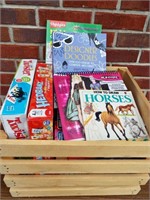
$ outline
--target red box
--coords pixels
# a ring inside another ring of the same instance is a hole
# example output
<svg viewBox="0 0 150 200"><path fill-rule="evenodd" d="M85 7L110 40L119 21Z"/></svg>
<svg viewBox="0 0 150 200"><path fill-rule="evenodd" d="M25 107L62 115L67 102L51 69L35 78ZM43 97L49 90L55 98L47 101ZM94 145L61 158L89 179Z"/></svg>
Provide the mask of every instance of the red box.
<svg viewBox="0 0 150 200"><path fill-rule="evenodd" d="M53 85L52 70L52 66L44 63L38 63L36 69L33 85L30 102L28 112L28 120L27 118L30 139L53 139Z"/></svg>

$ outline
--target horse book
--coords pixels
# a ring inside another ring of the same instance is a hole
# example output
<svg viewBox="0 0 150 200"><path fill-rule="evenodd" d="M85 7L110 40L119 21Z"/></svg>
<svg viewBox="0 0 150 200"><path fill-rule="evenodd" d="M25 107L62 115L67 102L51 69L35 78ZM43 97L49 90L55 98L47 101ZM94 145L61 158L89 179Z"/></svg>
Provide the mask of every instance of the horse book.
<svg viewBox="0 0 150 200"><path fill-rule="evenodd" d="M104 72L83 73L73 74L65 74L67 75L55 74L54 77L54 85L55 89L56 97L59 113L62 126L63 135L65 140L83 140L85 139L83 122L82 117L81 107L80 104L79 91L80 89L93 90L97 89L106 90L112 90L116 89L120 90L127 90L127 89L121 76L119 72L117 71L106 71Z"/></svg>
<svg viewBox="0 0 150 200"><path fill-rule="evenodd" d="M80 90L80 100L83 120L83 124L85 133L86 140L143 140L148 140L148 134L145 127L144 123L141 117L131 91L113 91L91 90Z"/></svg>

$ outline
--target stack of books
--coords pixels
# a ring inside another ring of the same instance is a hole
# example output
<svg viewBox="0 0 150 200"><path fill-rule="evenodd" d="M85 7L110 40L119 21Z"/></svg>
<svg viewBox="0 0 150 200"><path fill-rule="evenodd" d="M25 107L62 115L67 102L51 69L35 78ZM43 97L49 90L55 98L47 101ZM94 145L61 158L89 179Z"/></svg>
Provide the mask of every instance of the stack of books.
<svg viewBox="0 0 150 200"><path fill-rule="evenodd" d="M46 57L53 66L54 91L55 95L56 123L55 139L74 140L134 140L138 139L147 140L148 135L131 91L129 91L124 82L119 71L106 71L106 60L107 62L106 45L107 38L106 34L102 33L102 26L93 24L83 24L81 23L75 24L71 22L61 22L47 21L47 45ZM48 41L48 34L50 37L50 41ZM61 125L58 128L57 124Z"/></svg>

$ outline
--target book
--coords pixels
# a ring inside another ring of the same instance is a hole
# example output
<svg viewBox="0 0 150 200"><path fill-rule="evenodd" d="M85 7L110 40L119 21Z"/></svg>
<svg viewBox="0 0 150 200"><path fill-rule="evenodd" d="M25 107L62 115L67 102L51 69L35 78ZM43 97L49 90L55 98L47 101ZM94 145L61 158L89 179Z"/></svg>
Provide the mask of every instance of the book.
<svg viewBox="0 0 150 200"><path fill-rule="evenodd" d="M79 91L81 89L93 89L98 87L99 89L103 86L100 85L100 80L105 81L104 89L113 89L112 85L119 81L122 85L121 90L126 89L126 87L119 72L111 72L107 71L109 72L88 73L70 74L63 75L59 74L55 74L54 77L54 84L58 108L61 122L63 135L65 140L72 140L81 139L81 140L85 139L84 130L82 119L82 115L80 106ZM111 83L111 87L105 85L108 79L108 83ZM94 82L93 80L92 78L94 78ZM95 81L96 79L96 83L95 85Z"/></svg>
<svg viewBox="0 0 150 200"><path fill-rule="evenodd" d="M43 139L48 140L46 139L52 140L53 138L53 85L52 70L52 66L45 63L38 63L37 66L33 83L32 91L29 106L27 118L28 127L29 129L29 133L30 139Z"/></svg>
<svg viewBox="0 0 150 200"><path fill-rule="evenodd" d="M118 91L127 90L127 88L121 75L119 72L120 71L99 71L101 72L85 73L80 73L80 75L86 86L86 89L99 90L105 90Z"/></svg>
<svg viewBox="0 0 150 200"><path fill-rule="evenodd" d="M59 113L58 108L54 108L54 140L64 140L64 135L62 131L62 126Z"/></svg>
<svg viewBox="0 0 150 200"><path fill-rule="evenodd" d="M84 128L86 140L138 140L139 138L143 140L148 140L149 138L144 123L142 119L135 101L131 91L112 91L90 90L79 90L80 98L83 120Z"/></svg>
<svg viewBox="0 0 150 200"><path fill-rule="evenodd" d="M46 59L46 63L52 64L52 34L54 31L67 32L79 32L96 33L100 33L102 29L102 25L98 24L83 23L75 22L60 21L54 20L47 20L46 29Z"/></svg>
<svg viewBox="0 0 150 200"><path fill-rule="evenodd" d="M73 73L88 72L92 72L105 71L106 69L106 34L102 33L76 33L64 32L66 33L60 32L53 32L53 43L52 52L53 69L54 75L57 74Z"/></svg>
<svg viewBox="0 0 150 200"><path fill-rule="evenodd" d="M79 116L78 112L79 106L75 104L72 98L71 97L71 90L73 83L71 83L71 75L67 74L69 75L55 75L54 78L54 84L56 96L57 103L61 121L63 134L64 134L64 140L83 140L85 139L83 129L83 127L79 119L80 114Z"/></svg>
<svg viewBox="0 0 150 200"><path fill-rule="evenodd" d="M4 129L10 139L24 139L29 138L27 122L27 113L30 97L32 86L33 81L36 68L37 60L35 59L22 59L19 65L16 73L12 81L5 99L1 109L0 116Z"/></svg>

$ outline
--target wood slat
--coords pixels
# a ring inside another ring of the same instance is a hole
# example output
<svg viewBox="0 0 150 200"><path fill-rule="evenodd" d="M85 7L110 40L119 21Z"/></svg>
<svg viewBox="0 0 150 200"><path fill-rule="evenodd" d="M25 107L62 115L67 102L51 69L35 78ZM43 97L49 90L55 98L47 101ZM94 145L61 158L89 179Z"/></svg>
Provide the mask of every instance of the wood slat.
<svg viewBox="0 0 150 200"><path fill-rule="evenodd" d="M146 159L131 159L127 160L119 159L120 160L111 159L105 160L107 159L101 160L25 160L27 159L21 160L17 159L11 160L5 159L1 159L0 162L0 172L3 174L26 174L39 173L43 174L50 173L84 173L82 174L89 173L141 173L150 173L150 160Z"/></svg>
<svg viewBox="0 0 150 200"><path fill-rule="evenodd" d="M5 130L0 130L0 140L3 139L7 139L7 136L5 132L3 131Z"/></svg>
<svg viewBox="0 0 150 200"><path fill-rule="evenodd" d="M146 97L135 80L133 79L132 75L129 70L120 70L122 69L118 70L121 72L123 79L128 89L131 90L133 95L139 111L144 122L146 126L146 128L150 135L150 122L149 117L150 109L150 105Z"/></svg>
<svg viewBox="0 0 150 200"><path fill-rule="evenodd" d="M30 157L34 156L57 157L150 157L150 141L95 141L62 141L40 140L24 140L2 139L4 140L0 140L0 156L3 157L9 157L7 156L14 157Z"/></svg>
<svg viewBox="0 0 150 200"><path fill-rule="evenodd" d="M54 197L63 196L89 196L110 195L133 195L137 194L140 190L141 189L140 186L125 186L121 187L117 186L119 187L61 187L43 188L10 188L10 192L13 197L45 197L56 196Z"/></svg>
<svg viewBox="0 0 150 200"><path fill-rule="evenodd" d="M70 186L74 187L85 186L83 187L92 186L99 186L103 187L108 186L127 186L139 185L143 185L147 183L149 179L149 175L147 174L84 174L76 174L72 175L72 174L67 175L63 175L59 174L61 175L5 175L4 180L5 184L9 187L45 187L43 188L55 187Z"/></svg>
<svg viewBox="0 0 150 200"><path fill-rule="evenodd" d="M107 67L108 72L109 71L111 71L115 70L120 72L125 83L128 89L128 90L132 91L132 93L141 115L146 126L146 128L149 134L150 134L150 124L149 117L150 109L150 105L146 97L137 83L134 79L131 73L128 69L127 67Z"/></svg>

